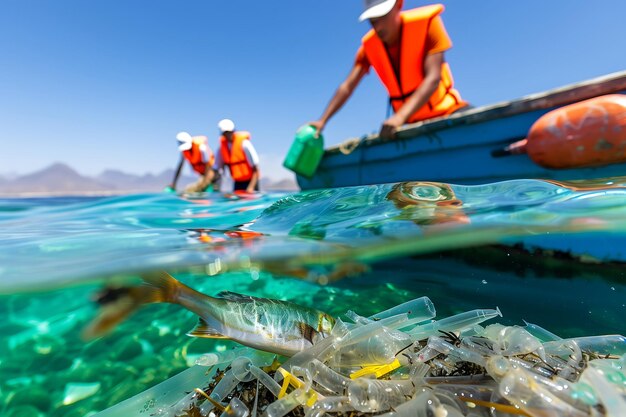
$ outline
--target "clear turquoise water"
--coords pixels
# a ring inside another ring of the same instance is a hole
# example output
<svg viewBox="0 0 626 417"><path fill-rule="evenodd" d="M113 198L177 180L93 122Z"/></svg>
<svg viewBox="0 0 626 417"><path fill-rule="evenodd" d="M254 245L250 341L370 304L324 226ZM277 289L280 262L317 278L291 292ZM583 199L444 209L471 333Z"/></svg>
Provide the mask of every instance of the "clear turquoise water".
<svg viewBox="0 0 626 417"><path fill-rule="evenodd" d="M561 185L540 181L515 181L472 187L423 183L392 184L287 194L266 194L252 200L214 194L186 198L169 194L146 194L107 198L0 199L0 416L80 416L105 409L185 369L197 354L232 346L232 342L191 339L184 334L196 324L193 314L171 305L152 305L144 308L108 336L88 343L80 339L80 331L96 312L89 297L105 283L131 283L144 271L164 269L188 284L211 295L223 290L293 301L339 315L350 309L365 315L426 294L434 301L440 317L477 308L501 308L504 324L536 323L562 336L626 333L623 319L626 309L626 261L626 189L623 178L600 182ZM535 249L533 244L570 250L581 256L571 257L563 252ZM90 393L83 400L69 398L79 384ZM530 245L530 252L513 245L521 242Z"/></svg>

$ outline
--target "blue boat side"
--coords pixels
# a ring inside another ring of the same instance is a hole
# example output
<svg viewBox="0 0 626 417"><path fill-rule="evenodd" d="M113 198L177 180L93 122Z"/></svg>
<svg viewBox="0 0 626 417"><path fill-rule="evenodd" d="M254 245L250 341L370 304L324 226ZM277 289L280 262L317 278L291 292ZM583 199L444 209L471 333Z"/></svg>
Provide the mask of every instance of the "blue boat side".
<svg viewBox="0 0 626 417"><path fill-rule="evenodd" d="M296 177L302 190L422 180L459 184L481 184L513 179L528 178L560 180L594 179L626 175L626 163L622 163L599 167L559 170L546 169L536 164L526 155L515 155L504 157L492 157L491 152L525 137L533 123L545 113L564 105L601 95L615 93L626 93L626 71L582 83L522 98L514 101L462 111L448 117L406 126L399 131L397 140L385 141L373 136L350 140L339 146L327 149L316 173L312 178Z"/></svg>

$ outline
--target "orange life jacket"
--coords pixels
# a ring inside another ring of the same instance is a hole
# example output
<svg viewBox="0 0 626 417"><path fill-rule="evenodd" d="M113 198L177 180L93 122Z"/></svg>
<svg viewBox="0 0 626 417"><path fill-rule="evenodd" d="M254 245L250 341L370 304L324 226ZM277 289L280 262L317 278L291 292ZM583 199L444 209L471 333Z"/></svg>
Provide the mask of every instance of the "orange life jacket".
<svg viewBox="0 0 626 417"><path fill-rule="evenodd" d="M203 151L205 148L209 157L209 165L213 166L214 162L214 154L207 144L207 136L194 136L192 139L192 145L190 149L182 152L184 157L190 164L193 170L203 176L206 172L206 167L207 163L204 159Z"/></svg>
<svg viewBox="0 0 626 417"><path fill-rule="evenodd" d="M229 150L228 141L223 135L220 139L220 150L223 162L229 167L231 175L234 181L239 182L248 181L252 178L253 172L253 168L247 159L243 146L243 141L250 140L250 135L248 132L240 131L233 132L233 141Z"/></svg>
<svg viewBox="0 0 626 417"><path fill-rule="evenodd" d="M417 8L400 13L403 21L400 52L400 79L398 80L384 44L372 29L363 37L362 42L365 53L370 63L389 92L391 106L397 112L424 80L424 64L425 56L424 46L427 38L430 21L445 10L443 5L439 4ZM407 121L414 122L451 113L468 104L461 99L459 92L453 88L453 80L448 63L443 63L441 70L441 80L438 87L426 104L415 112Z"/></svg>

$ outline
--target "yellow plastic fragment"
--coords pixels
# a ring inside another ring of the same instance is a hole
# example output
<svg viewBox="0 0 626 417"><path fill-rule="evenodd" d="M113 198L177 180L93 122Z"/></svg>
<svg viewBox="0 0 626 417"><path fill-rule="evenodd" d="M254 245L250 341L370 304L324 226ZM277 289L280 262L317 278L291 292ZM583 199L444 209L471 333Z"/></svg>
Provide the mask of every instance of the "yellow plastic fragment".
<svg viewBox="0 0 626 417"><path fill-rule="evenodd" d="M350 379L355 379L367 375L374 374L377 379L387 374L400 367L401 365L398 359L395 359L392 363L383 365L378 365L368 366L361 369L350 374Z"/></svg>
<svg viewBox="0 0 626 417"><path fill-rule="evenodd" d="M281 389L278 395L278 399L280 399L285 395L289 385L289 378L285 377L283 381L283 386L282 384Z"/></svg>
<svg viewBox="0 0 626 417"><path fill-rule="evenodd" d="M316 392L310 389L308 393L310 396L306 403L306 406L311 407L317 402L318 397Z"/></svg>
<svg viewBox="0 0 626 417"><path fill-rule="evenodd" d="M290 385L295 388L302 388L305 384L296 377L281 367L277 369L283 375L283 383L279 392L278 397L280 399L286 394L287 390ZM309 396L305 404L306 406L311 407L317 402L318 398L317 392L312 389L310 389L305 393Z"/></svg>
<svg viewBox="0 0 626 417"><path fill-rule="evenodd" d="M282 375L284 379L283 384L279 393L278 396L279 399L285 395L289 385L293 386L295 388L300 388L304 386L304 383L283 368L282 367L277 369Z"/></svg>

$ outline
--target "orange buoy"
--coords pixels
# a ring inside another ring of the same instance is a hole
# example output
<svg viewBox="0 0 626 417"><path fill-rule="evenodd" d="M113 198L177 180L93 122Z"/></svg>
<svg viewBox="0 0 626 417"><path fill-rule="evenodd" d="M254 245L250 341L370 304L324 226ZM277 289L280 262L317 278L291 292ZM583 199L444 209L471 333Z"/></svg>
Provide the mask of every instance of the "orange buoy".
<svg viewBox="0 0 626 417"><path fill-rule="evenodd" d="M535 122L528 133L525 149L530 158L537 164L547 168L558 169L589 167L626 162L626 95L612 94L586 100L556 109L544 115Z"/></svg>

